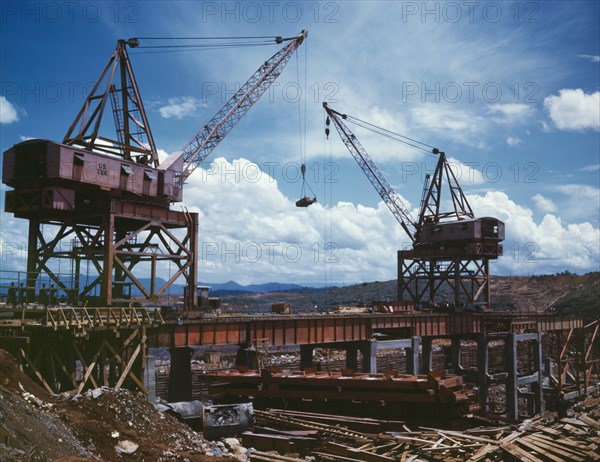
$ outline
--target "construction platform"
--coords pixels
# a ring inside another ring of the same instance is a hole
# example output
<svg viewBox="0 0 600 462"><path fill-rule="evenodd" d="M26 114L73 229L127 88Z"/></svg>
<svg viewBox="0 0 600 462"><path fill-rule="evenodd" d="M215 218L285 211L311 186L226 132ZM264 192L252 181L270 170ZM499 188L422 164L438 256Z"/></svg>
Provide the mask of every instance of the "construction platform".
<svg viewBox="0 0 600 462"><path fill-rule="evenodd" d="M171 355L169 396L171 400L190 400L192 393L192 376L190 362L195 347L217 345L237 345L239 365L256 367L257 346L277 347L296 346L300 349L301 367L306 371L313 367L313 351L317 348L335 348L345 351L346 368L373 374L377 373L377 350L394 349L406 351L406 370L396 372L417 375L432 372L432 346L435 339L446 339L452 343L452 370L478 385L480 406L487 411L487 390L489 385L498 383L506 385L508 414L515 419L519 415L518 402L523 395L530 401L532 412L539 413L543 408L543 360L553 360L561 367L551 380L560 386L578 373L568 371L567 344L582 341L579 333L585 326L581 318L535 313L434 313L410 312L354 314L318 314L211 316L164 319L160 309L138 308L78 308L58 307L36 308L0 308L0 348L6 349L19 359L23 368L50 392L79 391L100 386L129 387L148 393L148 384L155 384L155 369L148 360L148 347L168 347ZM501 342L504 346L505 372L490 373L488 352L490 344ZM477 370L463 370L460 359L461 341L477 343ZM566 345L559 354L542 352L542 335L559 335L553 342ZM517 348L528 351L527 363L531 365L525 374L517 368ZM575 380L586 389L590 376L584 365L582 379ZM590 347L582 344L576 350L585 351ZM357 361L361 352L362 364Z"/></svg>

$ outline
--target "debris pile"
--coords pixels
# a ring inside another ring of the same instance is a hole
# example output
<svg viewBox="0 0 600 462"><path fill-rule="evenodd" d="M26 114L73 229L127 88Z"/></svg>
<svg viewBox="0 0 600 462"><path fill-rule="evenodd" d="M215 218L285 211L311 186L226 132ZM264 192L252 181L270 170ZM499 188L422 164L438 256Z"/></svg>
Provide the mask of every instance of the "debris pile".
<svg viewBox="0 0 600 462"><path fill-rule="evenodd" d="M192 461L194 455L202 455L213 450L201 436L171 416L157 411L142 395L124 389L98 388L73 397L65 396L57 405L59 412L63 411L65 421L80 441L88 442L95 453L108 460L114 459L115 454L137 456L129 460L173 460L178 457L186 457Z"/></svg>
<svg viewBox="0 0 600 462"><path fill-rule="evenodd" d="M19 462L23 461L88 460L166 461L173 460L204 461L216 451L222 454L229 454L229 449L223 443L210 442L173 417L159 412L140 394L123 389L100 388L87 391L80 395L50 395L19 369L16 360L6 352L0 349L0 461Z"/></svg>
<svg viewBox="0 0 600 462"><path fill-rule="evenodd" d="M243 443L254 447L250 454L251 461L272 462L289 462L300 461L302 457L311 456L320 461L337 462L376 462L409 461L413 462L436 461L457 462L461 461L478 462L518 461L541 462L600 461L600 425L598 418L600 408L596 405L592 414L583 413L546 425L541 418L525 421L520 426L512 425L472 428L459 431L426 427L409 427L401 422L372 419L354 419L341 416L302 413L286 411L255 412L257 424L253 432L244 432Z"/></svg>

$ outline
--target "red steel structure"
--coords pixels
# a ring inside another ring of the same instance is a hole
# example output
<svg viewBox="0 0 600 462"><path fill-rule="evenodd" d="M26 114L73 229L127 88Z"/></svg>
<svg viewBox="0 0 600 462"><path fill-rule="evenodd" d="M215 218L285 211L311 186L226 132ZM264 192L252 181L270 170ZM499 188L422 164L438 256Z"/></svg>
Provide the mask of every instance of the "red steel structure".
<svg viewBox="0 0 600 462"><path fill-rule="evenodd" d="M373 125L337 111L322 103L327 115L327 126L333 124L349 151L400 224L410 240L411 248L398 251L398 299L408 301L419 307L441 305L445 300L442 295L444 287L449 287L454 297L447 303L458 309L466 303L486 307L490 305L489 261L502 255L502 242L505 236L505 224L494 217L476 218L458 181L443 151L433 148L430 152L439 157L434 173L426 176L418 220L414 220L411 213L354 134L347 126L346 121L352 121L372 129ZM444 211L442 192L446 188L452 207ZM386 136L409 139L401 135L375 127ZM415 143L424 144L411 139Z"/></svg>
<svg viewBox="0 0 600 462"><path fill-rule="evenodd" d="M40 139L24 141L5 151L3 161L3 182L14 190L7 191L5 210L29 221L29 231L26 281L19 281L19 290L25 292L24 303L34 303L43 289L56 292L74 305L117 306L130 303L132 291L137 289L145 301L166 301L175 281L183 277L186 283L184 310L197 306L198 214L170 209L170 204L182 201L184 182L258 100L281 73L291 57L307 36L303 30L299 35L289 38L275 37L274 43L285 45L259 68L183 148L160 163L157 151L127 50L139 46L139 39L121 40L61 143ZM116 137L109 138L100 134L103 117L111 105ZM68 276L60 274L50 263L55 259L65 260L69 269ZM165 274L173 265L175 269L162 284L156 274Z"/></svg>

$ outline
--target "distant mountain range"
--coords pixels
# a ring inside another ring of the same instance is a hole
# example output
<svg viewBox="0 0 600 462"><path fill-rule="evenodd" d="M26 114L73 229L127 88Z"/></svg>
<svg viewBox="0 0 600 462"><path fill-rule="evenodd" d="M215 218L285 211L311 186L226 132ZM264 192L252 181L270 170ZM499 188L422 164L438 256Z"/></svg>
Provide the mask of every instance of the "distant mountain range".
<svg viewBox="0 0 600 462"><path fill-rule="evenodd" d="M211 296L217 296L240 295L258 293L285 292L293 291L298 292L317 289L319 288L286 283L271 282L269 283L244 285L240 284L235 281L230 281L223 283L215 283L199 282L197 286L209 286ZM171 294L179 294L183 295L183 285L174 284L170 289ZM138 288L132 285L132 295L137 296L142 295ZM142 278L141 281L144 287L150 288L150 279ZM157 287L161 287L166 281L161 278L157 278Z"/></svg>
<svg viewBox="0 0 600 462"><path fill-rule="evenodd" d="M200 286L211 286L211 295L218 296L255 293L266 293L288 291L296 291L311 290L315 288L293 284L272 282L268 283L258 284L242 285L234 281L229 281L225 283L199 283Z"/></svg>
<svg viewBox="0 0 600 462"><path fill-rule="evenodd" d="M243 285L233 281L229 281L224 283L213 283L199 282L198 286L209 286L211 295L216 296L238 295L258 293L285 292L293 291L298 292L321 289L325 287L319 285L313 286L304 286L296 284L272 282L260 284ZM173 284L168 291L170 294L183 296L184 286L181 284ZM8 284L0 282L0 295L5 296L8 290ZM149 290L151 285L150 278L140 278L140 281L145 288ZM140 290L133 284L131 284L131 295L135 297L142 294ZM166 280L159 277L156 280L156 287L159 288L165 284ZM85 287L87 282L85 276L80 276L80 288ZM46 281L46 286L49 287L50 283ZM70 281L65 281L68 285ZM20 285L17 282L16 286Z"/></svg>

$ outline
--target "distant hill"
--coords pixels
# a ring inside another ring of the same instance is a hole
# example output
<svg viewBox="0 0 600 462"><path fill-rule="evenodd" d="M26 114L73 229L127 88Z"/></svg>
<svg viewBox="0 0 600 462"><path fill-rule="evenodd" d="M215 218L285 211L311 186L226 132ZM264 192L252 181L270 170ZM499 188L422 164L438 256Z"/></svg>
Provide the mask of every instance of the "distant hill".
<svg viewBox="0 0 600 462"><path fill-rule="evenodd" d="M227 296L248 294L257 293L267 293L285 291L298 291L307 290L308 288L300 285L274 282L259 284L242 285L232 280L224 283L213 283L199 282L198 286L209 286L211 289L211 295L216 296ZM170 289L171 294L179 294L183 295L183 285L175 284ZM150 287L150 278L141 278L140 280L146 289ZM132 285L132 296L140 296L141 292L136 286ZM159 288L167 281L159 277L156 282Z"/></svg>
<svg viewBox="0 0 600 462"><path fill-rule="evenodd" d="M285 291L296 291L307 290L308 288L295 284L290 284L274 282L259 284L242 285L234 281L229 281L225 283L219 283L207 284L202 283L198 285L206 285L211 287L211 295L216 296L224 296L239 295L257 293L269 293Z"/></svg>
<svg viewBox="0 0 600 462"><path fill-rule="evenodd" d="M557 312L567 315L579 315L587 319L600 319L600 273L596 272L583 275L577 275L566 272L561 274L534 276L491 276L492 309L499 311L518 311ZM245 308L254 311L269 311L271 303L290 303L295 311L329 311L340 305L369 305L373 301L389 301L397 299L397 280L373 282L331 288L240 294L232 294L222 297L222 305L232 309Z"/></svg>

